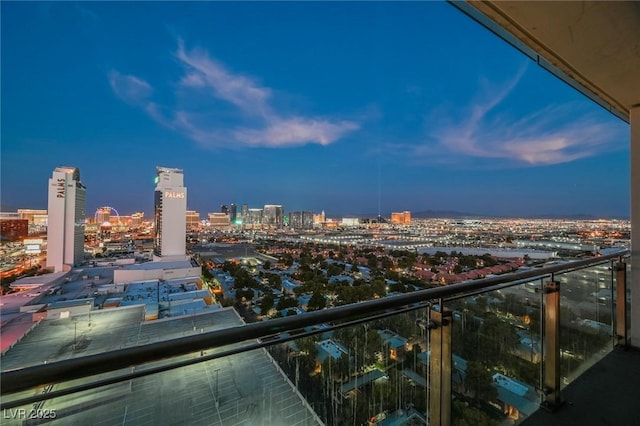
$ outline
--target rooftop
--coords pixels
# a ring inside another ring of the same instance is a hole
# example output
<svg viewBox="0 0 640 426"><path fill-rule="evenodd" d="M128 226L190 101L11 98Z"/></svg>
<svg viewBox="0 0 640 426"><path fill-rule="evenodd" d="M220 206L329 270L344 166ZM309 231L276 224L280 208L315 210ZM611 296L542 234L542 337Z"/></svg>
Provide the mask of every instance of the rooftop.
<svg viewBox="0 0 640 426"><path fill-rule="evenodd" d="M41 409L55 409L57 417L67 424L128 424L132 425L183 424L187 418L189 424L226 425L234 424L313 425L321 423L313 411L264 349L258 349L128 381L69 396L65 396L46 401ZM148 343L236 326L244 324L234 309L226 308L196 316L197 332L193 326L193 317L142 322L142 306L121 309L109 309L78 317L75 326L72 320L44 320L3 356L3 371L40 363L44 360L56 360L117 349L121 347ZM160 361L135 367L142 369L168 362ZM186 359L208 354L204 351L180 357ZM58 389L66 384L56 384L49 390ZM92 378L83 378L73 383L83 382ZM124 373L120 371L106 375ZM77 343L74 350L74 337Z"/></svg>
<svg viewBox="0 0 640 426"><path fill-rule="evenodd" d="M189 260L183 260L179 261L170 261L150 262L128 265L121 269L128 270L153 270L164 269L162 270L172 269L191 268L193 266Z"/></svg>

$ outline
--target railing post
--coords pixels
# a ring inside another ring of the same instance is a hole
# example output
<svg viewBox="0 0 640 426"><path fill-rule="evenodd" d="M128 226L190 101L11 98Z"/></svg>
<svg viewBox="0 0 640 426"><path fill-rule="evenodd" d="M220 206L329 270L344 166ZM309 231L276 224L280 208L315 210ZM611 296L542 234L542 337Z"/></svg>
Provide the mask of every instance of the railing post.
<svg viewBox="0 0 640 426"><path fill-rule="evenodd" d="M430 325L429 330L430 350L429 373L430 377L429 402L429 426L449 426L451 421L451 334L452 312L443 308L441 303L438 308L441 312L431 309L429 319Z"/></svg>
<svg viewBox="0 0 640 426"><path fill-rule="evenodd" d="M541 404L542 408L546 409L553 412L562 405L560 390L560 287L559 282L553 280L553 276L551 281L545 283L544 292L544 334L544 380L543 385L544 399Z"/></svg>
<svg viewBox="0 0 640 426"><path fill-rule="evenodd" d="M627 266L625 262L621 260L615 264L616 278L616 346L627 348L629 344L627 336L627 305L626 301L627 285Z"/></svg>

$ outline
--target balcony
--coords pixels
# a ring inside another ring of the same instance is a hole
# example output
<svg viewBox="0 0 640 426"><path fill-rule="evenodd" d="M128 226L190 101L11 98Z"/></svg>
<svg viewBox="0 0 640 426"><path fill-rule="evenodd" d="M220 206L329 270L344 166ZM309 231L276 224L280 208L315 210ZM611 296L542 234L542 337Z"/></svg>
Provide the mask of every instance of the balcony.
<svg viewBox="0 0 640 426"><path fill-rule="evenodd" d="M639 353L626 349L628 341L627 250L603 256L524 271L246 325L231 307L208 314L145 322L140 308L106 309L65 319L42 321L3 355L1 380L3 424L38 424L54 421L65 424L354 424L499 424L505 422L533 424L560 422L581 417L596 422L604 412L612 424L624 424L631 411L615 410L619 403L633 399L635 392L621 390L637 382ZM606 395L616 394L614 404Z"/></svg>
<svg viewBox="0 0 640 426"><path fill-rule="evenodd" d="M628 350L615 350L608 354L563 390L563 397L566 402L563 408L554 413L539 409L522 424L527 425L573 425L636 424L638 412L634 408L637 404L637 385L640 381L640 351L632 349Z"/></svg>
<svg viewBox="0 0 640 426"><path fill-rule="evenodd" d="M195 316L173 321L143 323L141 310L107 311L49 323L42 321L2 357L2 424L40 424L53 421L63 424L415 424L621 424L635 424L636 383L640 383L640 354L629 346L630 290L638 293L638 258L640 209L632 209L633 282L630 278L627 252L456 285L244 326L235 312L227 308L209 316ZM640 195L640 106L634 36L638 21L637 4L593 2L587 14L583 3L544 2L538 11L530 10L536 2L451 2L516 45L528 55L622 119L631 122L632 199ZM584 25L571 31L571 41L551 30L551 40L542 39L548 24L563 26L578 13ZM613 10L621 18L588 26L588 19L606 15ZM624 50L602 49L600 42L609 41L615 46L624 34Z"/></svg>

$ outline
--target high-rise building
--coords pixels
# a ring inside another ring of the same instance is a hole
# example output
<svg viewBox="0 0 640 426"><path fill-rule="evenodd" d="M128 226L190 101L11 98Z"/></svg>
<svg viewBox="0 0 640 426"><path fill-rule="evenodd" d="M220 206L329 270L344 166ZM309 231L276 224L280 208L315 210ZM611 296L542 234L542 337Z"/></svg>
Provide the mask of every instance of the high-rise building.
<svg viewBox="0 0 640 426"><path fill-rule="evenodd" d="M102 207L98 208L95 214L95 222L97 225L101 225L105 223L109 223L110 222L111 212L111 208L109 207Z"/></svg>
<svg viewBox="0 0 640 426"><path fill-rule="evenodd" d="M249 208L247 204L242 204L241 209L241 220L242 218L243 222L246 222L248 218L248 214Z"/></svg>
<svg viewBox="0 0 640 426"><path fill-rule="evenodd" d="M396 224L409 225L411 222L411 214L408 210L403 212L393 212L391 215L391 222L392 224Z"/></svg>
<svg viewBox="0 0 640 426"><path fill-rule="evenodd" d="M132 221L131 225L134 227L138 227L138 226L142 225L142 224L144 220L144 212L137 212L131 215Z"/></svg>
<svg viewBox="0 0 640 426"><path fill-rule="evenodd" d="M313 219L314 215L313 212L305 211L297 211L289 213L289 226L295 229L309 229L313 228Z"/></svg>
<svg viewBox="0 0 640 426"><path fill-rule="evenodd" d="M186 250L186 217L187 189L184 185L184 177L183 170L174 168L156 167L155 205L154 216L155 223L154 254L160 257L185 256Z"/></svg>
<svg viewBox="0 0 640 426"><path fill-rule="evenodd" d="M237 217L237 205L234 203L233 202L230 206L230 221L232 225L236 223Z"/></svg>
<svg viewBox="0 0 640 426"><path fill-rule="evenodd" d="M54 170L52 177L49 179L48 200L47 254L47 267L53 267L54 272L64 271L81 263L84 257L84 237L85 223L86 187L81 183L79 169L72 167L59 167Z"/></svg>
<svg viewBox="0 0 640 426"><path fill-rule="evenodd" d="M263 210L263 214L262 223L265 225L280 227L284 224L284 209L282 205L265 205Z"/></svg>
<svg viewBox="0 0 640 426"><path fill-rule="evenodd" d="M326 218L324 210L319 214L314 214L313 217L313 224L316 225L322 225L326 222Z"/></svg>
<svg viewBox="0 0 640 426"><path fill-rule="evenodd" d="M229 214L229 210L228 206L223 204L222 206L221 204L221 207L220 212L225 214Z"/></svg>
<svg viewBox="0 0 640 426"><path fill-rule="evenodd" d="M195 211L186 211L186 229L189 231L195 231L199 229L200 227L200 216L199 212Z"/></svg>
<svg viewBox="0 0 640 426"><path fill-rule="evenodd" d="M258 208L251 208L247 210L247 213L244 219L244 223L250 225L261 225L263 222L263 210Z"/></svg>
<svg viewBox="0 0 640 426"><path fill-rule="evenodd" d="M208 213L208 220L211 227L218 228L227 228L230 223L230 218L228 214L222 213Z"/></svg>

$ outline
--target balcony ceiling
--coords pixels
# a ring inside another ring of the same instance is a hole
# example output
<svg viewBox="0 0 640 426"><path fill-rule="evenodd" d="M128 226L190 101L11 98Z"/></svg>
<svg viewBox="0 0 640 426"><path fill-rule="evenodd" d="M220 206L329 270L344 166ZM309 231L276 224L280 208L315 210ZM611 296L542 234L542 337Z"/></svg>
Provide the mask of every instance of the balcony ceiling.
<svg viewBox="0 0 640 426"><path fill-rule="evenodd" d="M632 1L597 2L589 1L574 2L564 1L470 1L466 3L493 21L538 55L569 77L568 82L572 79L587 90L587 94L628 122L630 109L634 106L640 106L640 2Z"/></svg>

